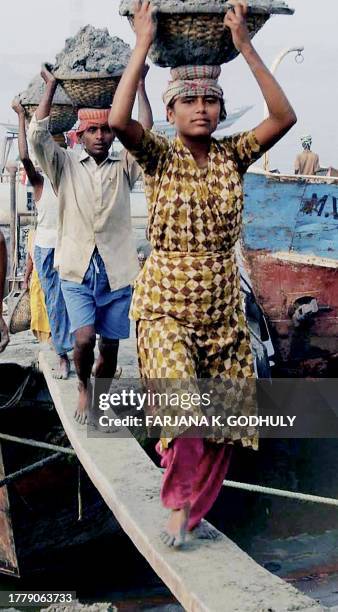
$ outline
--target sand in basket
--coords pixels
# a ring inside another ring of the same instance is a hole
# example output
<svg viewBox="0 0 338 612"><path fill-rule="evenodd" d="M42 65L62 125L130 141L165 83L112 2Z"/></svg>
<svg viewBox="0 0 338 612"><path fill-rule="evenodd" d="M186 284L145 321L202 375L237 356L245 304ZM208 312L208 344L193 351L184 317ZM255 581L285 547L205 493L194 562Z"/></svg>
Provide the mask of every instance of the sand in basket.
<svg viewBox="0 0 338 612"><path fill-rule="evenodd" d="M66 40L65 48L56 57L53 72L67 94L72 100L76 107L106 108L110 106L119 80L129 60L131 52L130 47L119 38L110 36L107 29L97 29L90 25L81 28L75 36Z"/></svg>
<svg viewBox="0 0 338 612"><path fill-rule="evenodd" d="M157 27L156 36L149 54L150 59L156 64L163 67L176 67L182 65L218 65L231 61L239 54L233 44L230 30L223 25L224 16L229 6L228 0L153 0L152 4L157 8L156 15ZM251 38L259 31L272 14L292 14L293 12L283 0L248 0L248 7L247 24ZM133 20L134 4L133 0L122 0L120 4L120 15L127 16L131 24Z"/></svg>

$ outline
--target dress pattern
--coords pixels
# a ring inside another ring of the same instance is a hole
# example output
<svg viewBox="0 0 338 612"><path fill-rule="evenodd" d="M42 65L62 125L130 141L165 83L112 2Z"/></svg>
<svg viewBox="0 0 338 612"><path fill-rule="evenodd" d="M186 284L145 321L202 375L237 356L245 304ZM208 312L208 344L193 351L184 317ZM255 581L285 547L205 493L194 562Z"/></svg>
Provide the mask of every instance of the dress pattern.
<svg viewBox="0 0 338 612"><path fill-rule="evenodd" d="M137 148L130 151L144 171L145 186L149 218L148 233L153 249L136 281L130 316L137 321L138 349L141 376L146 379L195 379L195 386L198 378L215 378L231 380L233 388L245 387L245 397L240 393L229 408L230 413L256 414L256 403L252 385L245 385L245 380L254 378L250 340L243 309L234 245L240 237L243 205L243 176L249 165L259 158L262 152L253 130L218 141L212 138L206 171L200 169L192 155L178 137L171 142L146 130ZM240 437L243 444L257 447L257 432L249 428L239 435L238 431L218 433L217 442ZM176 431L171 435L167 433L161 442L165 445L183 431Z"/></svg>

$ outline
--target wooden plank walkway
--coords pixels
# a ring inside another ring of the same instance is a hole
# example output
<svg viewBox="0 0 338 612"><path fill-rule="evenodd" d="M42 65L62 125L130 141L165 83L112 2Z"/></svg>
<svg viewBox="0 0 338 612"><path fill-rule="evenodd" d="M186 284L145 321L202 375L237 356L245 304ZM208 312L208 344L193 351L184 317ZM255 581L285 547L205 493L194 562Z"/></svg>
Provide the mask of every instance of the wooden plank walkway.
<svg viewBox="0 0 338 612"><path fill-rule="evenodd" d="M53 370L56 366L56 359L51 351L40 352L39 362L60 419L79 460L126 533L144 557L186 610L192 612L263 612L268 610L272 612L303 611L321 612L324 608L260 566L222 533L216 541L190 541L184 550L175 551L166 548L159 538L159 534L168 513L161 507L159 499L161 476L160 472L133 438L124 438L103 434L99 437L88 437L87 428L77 424L73 417L77 397L76 378L74 374L66 382L53 379ZM132 356L134 339L131 339L124 350L122 343L122 366L125 361L126 352L130 351L126 370L129 377L135 369Z"/></svg>

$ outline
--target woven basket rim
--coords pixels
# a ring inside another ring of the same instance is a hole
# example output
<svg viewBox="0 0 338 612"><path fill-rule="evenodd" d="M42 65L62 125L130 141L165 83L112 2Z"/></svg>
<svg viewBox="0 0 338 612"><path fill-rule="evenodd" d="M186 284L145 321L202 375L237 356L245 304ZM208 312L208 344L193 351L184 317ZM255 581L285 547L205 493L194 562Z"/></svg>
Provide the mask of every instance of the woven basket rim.
<svg viewBox="0 0 338 612"><path fill-rule="evenodd" d="M173 8L170 4L159 7L155 5L158 14L174 15L205 14L224 14L231 4L228 0L224 0L223 5L215 4L211 1L208 6L188 5L184 5ZM290 15L294 14L295 9L288 7L286 3L282 1L277 4L277 5L269 7L263 1L261 5L253 4L248 0L248 14L283 14ZM133 0L128 0L125 2L121 2L119 12L121 16L133 17Z"/></svg>
<svg viewBox="0 0 338 612"><path fill-rule="evenodd" d="M59 107L64 107L75 110L75 108L74 104L70 103L53 102L52 105L52 107L58 106ZM30 103L21 103L24 108L29 107L37 107L39 106L39 102L32 102Z"/></svg>
<svg viewBox="0 0 338 612"><path fill-rule="evenodd" d="M78 81L95 80L112 79L114 80L122 76L122 72L120 70L117 74L111 73L103 73L98 72L86 73L86 72L75 74L70 74L54 75L59 82L68 81Z"/></svg>

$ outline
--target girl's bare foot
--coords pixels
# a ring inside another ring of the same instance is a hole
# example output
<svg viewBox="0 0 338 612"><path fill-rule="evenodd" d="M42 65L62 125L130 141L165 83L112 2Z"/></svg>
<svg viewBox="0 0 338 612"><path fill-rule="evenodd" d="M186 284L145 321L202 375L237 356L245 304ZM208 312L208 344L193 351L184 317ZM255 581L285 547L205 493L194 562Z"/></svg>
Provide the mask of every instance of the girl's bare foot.
<svg viewBox="0 0 338 612"><path fill-rule="evenodd" d="M92 387L89 381L86 388L81 381L79 383L78 388L79 392L78 405L74 415L75 420L81 425L83 425L87 423L92 400Z"/></svg>
<svg viewBox="0 0 338 612"><path fill-rule="evenodd" d="M195 539L195 538L199 539L216 540L221 535L216 528L215 528L206 521L202 520L195 528L188 532L188 537Z"/></svg>
<svg viewBox="0 0 338 612"><path fill-rule="evenodd" d="M189 517L190 510L190 506L188 503L184 508L177 510L172 510L167 524L166 529L161 532L160 537L163 543L170 547L179 548L184 544L187 530L187 526Z"/></svg>
<svg viewBox="0 0 338 612"><path fill-rule="evenodd" d="M60 356L58 370L52 376L56 379L60 379L64 380L68 379L70 371L70 362L68 357L66 354Z"/></svg>

